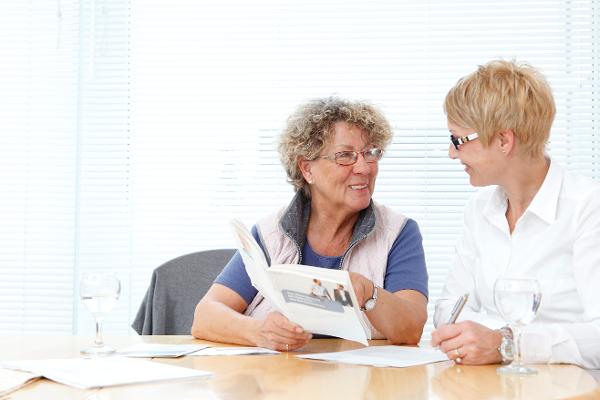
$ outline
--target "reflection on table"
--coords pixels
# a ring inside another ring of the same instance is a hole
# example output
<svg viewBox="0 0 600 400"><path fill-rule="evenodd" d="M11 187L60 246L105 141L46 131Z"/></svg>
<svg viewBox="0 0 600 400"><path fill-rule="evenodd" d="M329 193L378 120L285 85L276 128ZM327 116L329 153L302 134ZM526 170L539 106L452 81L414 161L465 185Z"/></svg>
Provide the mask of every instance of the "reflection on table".
<svg viewBox="0 0 600 400"><path fill-rule="evenodd" d="M488 398L501 399L600 398L600 390L594 377L587 371L575 366L565 365L537 365L539 374L526 377L515 377L496 374L496 366L458 366L451 361L408 368L384 368L339 364L294 358L294 353L284 353L277 355L184 357L176 359L154 359L154 361L214 372L213 378L131 385L91 390L79 390L43 379L33 383L11 395L11 399L31 399L48 398L110 400L139 398L154 399L327 399L477 399ZM0 360L79 357L79 350L90 342L90 337L58 337L36 336L14 337L0 337ZM115 347L122 348L138 342L163 343L205 343L216 346L227 345L195 340L188 336L107 337L106 342ZM309 353L339 351L360 348L360 344L338 339L314 339L298 353ZM372 341L371 345L385 345L388 341Z"/></svg>

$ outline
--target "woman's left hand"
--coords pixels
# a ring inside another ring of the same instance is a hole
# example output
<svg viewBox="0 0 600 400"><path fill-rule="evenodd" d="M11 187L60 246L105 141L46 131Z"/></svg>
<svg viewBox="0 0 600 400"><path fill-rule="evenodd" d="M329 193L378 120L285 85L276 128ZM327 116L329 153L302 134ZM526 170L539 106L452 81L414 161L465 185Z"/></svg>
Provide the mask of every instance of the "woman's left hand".
<svg viewBox="0 0 600 400"><path fill-rule="evenodd" d="M359 306L363 306L368 299L372 297L374 288L372 280L371 281L361 274L354 272L349 272L350 277L355 294L359 304Z"/></svg>
<svg viewBox="0 0 600 400"><path fill-rule="evenodd" d="M502 337L499 331L492 330L482 325L472 321L466 321L458 323L444 325L432 332L431 346L438 347L451 359L458 363L475 365L492 364L501 362L501 357L498 350Z"/></svg>

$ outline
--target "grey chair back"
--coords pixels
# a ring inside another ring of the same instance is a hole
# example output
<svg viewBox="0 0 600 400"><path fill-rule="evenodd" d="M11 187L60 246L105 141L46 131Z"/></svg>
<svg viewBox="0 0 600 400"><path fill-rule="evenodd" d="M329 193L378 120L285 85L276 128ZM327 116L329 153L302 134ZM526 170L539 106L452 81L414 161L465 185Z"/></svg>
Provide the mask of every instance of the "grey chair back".
<svg viewBox="0 0 600 400"><path fill-rule="evenodd" d="M192 324L195 306L208 290L219 273L235 253L235 249L220 249L203 251L180 256L163 264L154 270L148 290L140 306L132 327L138 334L147 335L189 335Z"/></svg>

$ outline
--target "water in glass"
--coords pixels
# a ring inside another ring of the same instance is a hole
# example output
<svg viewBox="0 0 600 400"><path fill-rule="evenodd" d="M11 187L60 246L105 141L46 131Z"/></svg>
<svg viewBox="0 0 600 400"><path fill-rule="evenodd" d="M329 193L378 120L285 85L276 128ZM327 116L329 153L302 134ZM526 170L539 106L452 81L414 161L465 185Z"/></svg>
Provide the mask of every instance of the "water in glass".
<svg viewBox="0 0 600 400"><path fill-rule="evenodd" d="M514 348L513 360L511 364L498 369L499 373L504 373L525 375L538 373L535 369L523 366L521 362L521 345L520 341L522 328L533 320L537 313L541 300L541 293L539 283L534 279L521 279L501 278L496 281L494 288L494 297L495 305L499 313L509 326L513 332Z"/></svg>
<svg viewBox="0 0 600 400"><path fill-rule="evenodd" d="M81 350L82 354L94 356L101 356L110 354L115 352L114 349L104 344L102 333L102 325L104 317L110 312L117 303L120 293L121 287L119 279L113 273L101 272L94 273L90 272L82 274L80 285L80 297L86 309L91 313L95 320L96 332L94 343L92 346Z"/></svg>

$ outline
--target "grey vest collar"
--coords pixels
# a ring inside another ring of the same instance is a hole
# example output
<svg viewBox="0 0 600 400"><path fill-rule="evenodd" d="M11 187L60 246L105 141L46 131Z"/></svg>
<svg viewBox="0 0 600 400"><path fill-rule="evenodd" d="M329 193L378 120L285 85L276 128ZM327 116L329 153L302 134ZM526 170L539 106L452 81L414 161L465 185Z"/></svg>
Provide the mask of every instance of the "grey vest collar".
<svg viewBox="0 0 600 400"><path fill-rule="evenodd" d="M285 211L280 221L280 226L288 237L293 240L300 250L303 248L306 241L306 233L311 211L311 200L305 196L302 191L298 191ZM354 227L351 243L345 253L357 243L367 237L369 233L373 230L375 226L376 218L372 199L368 207L360 211L358 219Z"/></svg>

